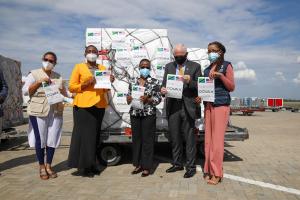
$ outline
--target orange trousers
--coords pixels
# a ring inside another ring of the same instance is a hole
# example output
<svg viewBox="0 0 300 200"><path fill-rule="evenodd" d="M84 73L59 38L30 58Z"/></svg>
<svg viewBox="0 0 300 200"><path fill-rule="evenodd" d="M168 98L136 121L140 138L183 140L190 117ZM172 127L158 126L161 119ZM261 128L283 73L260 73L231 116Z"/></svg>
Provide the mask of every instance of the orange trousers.
<svg viewBox="0 0 300 200"><path fill-rule="evenodd" d="M225 106L213 107L211 103L207 103L204 113L205 121L205 157L204 172L214 176L223 177L223 169L224 147L224 138L228 123L229 120L230 108L229 106Z"/></svg>

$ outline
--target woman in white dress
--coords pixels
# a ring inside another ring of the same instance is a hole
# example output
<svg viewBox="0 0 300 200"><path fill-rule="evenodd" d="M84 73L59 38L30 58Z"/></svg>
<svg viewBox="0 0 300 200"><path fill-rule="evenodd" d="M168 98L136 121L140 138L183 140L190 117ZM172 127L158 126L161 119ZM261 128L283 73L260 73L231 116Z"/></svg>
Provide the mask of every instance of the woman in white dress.
<svg viewBox="0 0 300 200"><path fill-rule="evenodd" d="M40 177L42 180L46 180L50 178L56 178L57 174L52 170L51 165L55 150L59 146L61 137L63 118L62 116L63 112L63 106L62 102L52 104L49 103L45 93L44 87L48 85L57 86L60 93L65 96L67 95L62 83L62 77L57 73L53 71L53 69L57 62L57 58L54 52L48 52L44 54L42 63L43 67L38 69L32 70L28 75L22 90L24 95L28 95L30 98L27 109L27 112L29 116L29 122L28 139L30 147L35 147L36 153L40 168Z"/></svg>

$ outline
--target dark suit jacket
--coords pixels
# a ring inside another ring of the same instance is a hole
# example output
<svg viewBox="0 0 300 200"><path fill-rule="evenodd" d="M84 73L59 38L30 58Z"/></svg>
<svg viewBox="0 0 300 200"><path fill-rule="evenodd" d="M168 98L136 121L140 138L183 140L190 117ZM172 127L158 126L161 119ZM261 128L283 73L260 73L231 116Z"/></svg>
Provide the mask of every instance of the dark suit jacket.
<svg viewBox="0 0 300 200"><path fill-rule="evenodd" d="M196 119L201 117L201 114L200 105L197 105L194 101L198 94L197 80L199 76L202 76L201 67L198 63L191 61L187 60L185 64L185 70L184 74L186 75L190 75L191 79L189 83L184 83L183 88L183 97L182 97L185 109L187 113L192 119ZM162 87L166 87L167 75L168 74L176 74L176 69L177 65L176 62L171 62L166 65L165 70L163 81L162 83ZM166 101L166 112L168 118L169 116L171 111L172 105L175 99L173 98L167 98Z"/></svg>

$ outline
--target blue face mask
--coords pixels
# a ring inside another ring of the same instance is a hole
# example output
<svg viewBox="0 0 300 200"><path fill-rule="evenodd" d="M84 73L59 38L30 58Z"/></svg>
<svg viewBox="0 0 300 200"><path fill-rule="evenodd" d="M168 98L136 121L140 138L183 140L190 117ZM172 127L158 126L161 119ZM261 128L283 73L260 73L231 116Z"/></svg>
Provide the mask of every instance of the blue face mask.
<svg viewBox="0 0 300 200"><path fill-rule="evenodd" d="M215 52L212 52L208 54L208 60L212 63L213 63L221 56L219 54Z"/></svg>
<svg viewBox="0 0 300 200"><path fill-rule="evenodd" d="M147 78L150 74L150 70L147 68L143 68L138 71L140 71L140 75L145 78Z"/></svg>

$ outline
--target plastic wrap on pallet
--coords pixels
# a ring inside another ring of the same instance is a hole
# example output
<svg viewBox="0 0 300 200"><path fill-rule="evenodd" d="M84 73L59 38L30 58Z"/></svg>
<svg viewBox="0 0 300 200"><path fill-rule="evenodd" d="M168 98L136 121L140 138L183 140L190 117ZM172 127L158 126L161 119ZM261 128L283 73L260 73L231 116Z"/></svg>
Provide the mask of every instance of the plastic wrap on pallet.
<svg viewBox="0 0 300 200"><path fill-rule="evenodd" d="M195 62L199 63L201 65L201 69L203 73L204 69L210 65L210 61L208 59L207 49L195 48L189 48L187 49L188 53L188 59Z"/></svg>
<svg viewBox="0 0 300 200"><path fill-rule="evenodd" d="M116 78L115 82L112 84L113 88L108 95L109 105L107 109L103 120L102 129L116 129L130 127L130 117L128 113L129 105L126 109L125 101L120 98L127 94L129 82L131 78L139 76L138 65L141 59L146 58L151 60L151 76L156 78L162 82L165 64L172 60L172 46L168 37L166 29L133 29L111 28L88 28L86 31L86 45L94 45L99 49L100 53L97 62L102 64L111 69ZM167 119L165 113L165 106L163 100L157 107L157 121L156 125L158 130L167 130L168 128ZM200 63L203 67L207 67L207 50L199 49L192 49L189 59ZM198 123L200 128L204 126Z"/></svg>
<svg viewBox="0 0 300 200"><path fill-rule="evenodd" d="M171 45L165 29L117 29L113 28L101 29L103 28L96 28L86 30L86 45L94 44L100 51L100 55L97 62L100 63L111 69L116 78L112 89L107 97L109 101L109 106L106 111L103 121L102 128L105 129L114 129L130 127L130 116L128 113L130 106L125 104L124 99L128 92L129 82L131 78L139 76L138 65L141 59L146 58L151 60L151 75L161 81L163 77L165 63L166 64L171 61ZM157 106L157 129L162 130L167 129L167 120L165 116L164 106L164 102L163 102ZM117 98L123 98L123 100Z"/></svg>
<svg viewBox="0 0 300 200"><path fill-rule="evenodd" d="M16 125L20 124L24 122L23 113L23 105L22 107L23 102L22 91L21 92L22 86L22 85L21 63L12 59L8 58L5 57L0 55L0 68L3 72L4 77L6 82L8 86L8 95L3 105L2 105L4 113L3 120L3 129L9 128Z"/></svg>

